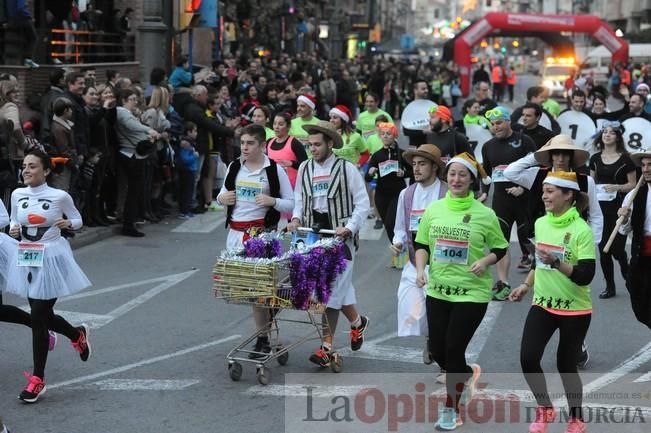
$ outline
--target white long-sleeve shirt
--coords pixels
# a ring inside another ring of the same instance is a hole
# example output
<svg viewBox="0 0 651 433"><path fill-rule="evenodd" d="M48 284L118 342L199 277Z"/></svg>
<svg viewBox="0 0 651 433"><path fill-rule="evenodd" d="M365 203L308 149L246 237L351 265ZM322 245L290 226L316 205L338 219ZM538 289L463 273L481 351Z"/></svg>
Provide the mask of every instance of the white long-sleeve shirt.
<svg viewBox="0 0 651 433"><path fill-rule="evenodd" d="M540 169L540 165L536 160L533 154L529 154L508 165L503 173L506 179L523 187L530 190L534 183ZM588 189L587 194L589 198L588 222L592 229L595 241L598 245L601 242L603 229L603 214L597 196L595 182L593 178L588 176L587 180L588 184Z"/></svg>
<svg viewBox="0 0 651 433"><path fill-rule="evenodd" d="M646 208L644 223L643 228L645 236L651 235L651 188L649 188L647 192L647 210ZM622 235L628 235L632 231L631 218L629 217L628 221L620 226L619 231ZM630 202L629 206L632 213L633 207L633 202L630 201L630 197L633 191L628 192L623 201L624 205Z"/></svg>
<svg viewBox="0 0 651 433"><path fill-rule="evenodd" d="M266 172L266 169L271 163L269 159L265 154L264 164L260 169L251 171L243 161L235 180L236 188L236 195L240 192L240 196L236 200L232 215L232 221L245 222L258 220L264 218L268 210L266 206L260 206L255 203L255 193L270 194L270 188ZM276 165L280 187L280 198L276 198L276 202L274 209L282 213L290 213L294 208L294 194L289 179L285 170L280 165ZM228 192L224 184L218 195ZM230 164L227 171L225 178L227 178L233 164Z"/></svg>
<svg viewBox="0 0 651 433"><path fill-rule="evenodd" d="M8 213L4 204L1 199L0 202L0 230L8 225L10 221Z"/></svg>
<svg viewBox="0 0 651 433"><path fill-rule="evenodd" d="M423 187L422 184L418 183L414 192L411 215L413 216L414 220L425 211L430 204L439 199L441 185L441 181L436 178L436 181L427 187ZM407 243L408 237L412 231L416 231L417 227L411 227L416 230L410 230L411 222L412 221L405 221L404 198L407 189L403 189L400 193L398 201L395 223L393 244L402 244L404 247Z"/></svg>
<svg viewBox="0 0 651 433"><path fill-rule="evenodd" d="M62 218L64 213L74 229L80 229L83 224L81 215L75 206L72 199L68 193L62 190L49 187L46 183L37 187L29 187L19 188L13 191L11 197L11 226L18 225L22 227L27 227L27 235L36 236L39 227L50 227L39 240L43 242L57 240L60 236L60 229L54 226L55 221Z"/></svg>
<svg viewBox="0 0 651 433"><path fill-rule="evenodd" d="M348 221L345 227L354 234L358 233L367 217L370 210L370 203L363 178L355 166L346 161L345 166L346 174L348 182L348 188L353 198L353 212ZM295 200L294 202L293 217L303 221L303 173L307 164L313 160L309 160L302 163L300 167L294 193ZM322 163L314 162L313 177L330 176L333 167L335 162L336 156L333 154ZM326 196L320 196L318 197L313 197L313 210L322 213L328 213L328 200Z"/></svg>

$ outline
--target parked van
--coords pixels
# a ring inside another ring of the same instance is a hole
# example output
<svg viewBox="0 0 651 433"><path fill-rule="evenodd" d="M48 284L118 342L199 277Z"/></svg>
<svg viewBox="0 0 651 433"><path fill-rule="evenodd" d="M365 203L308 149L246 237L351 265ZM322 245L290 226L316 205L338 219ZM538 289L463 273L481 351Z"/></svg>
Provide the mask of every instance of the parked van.
<svg viewBox="0 0 651 433"><path fill-rule="evenodd" d="M612 53L605 47L601 45L590 50L586 58L582 64L582 76L592 75L596 84L606 84L608 80L608 70L612 60ZM629 57L633 63L651 63L651 44L629 44Z"/></svg>

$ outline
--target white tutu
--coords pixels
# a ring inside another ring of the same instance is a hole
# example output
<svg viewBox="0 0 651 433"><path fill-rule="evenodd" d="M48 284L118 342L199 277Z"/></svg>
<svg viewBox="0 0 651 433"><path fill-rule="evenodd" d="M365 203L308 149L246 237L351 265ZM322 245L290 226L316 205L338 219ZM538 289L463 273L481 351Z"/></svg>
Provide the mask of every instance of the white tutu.
<svg viewBox="0 0 651 433"><path fill-rule="evenodd" d="M44 300L58 298L76 293L91 285L89 280L74 259L73 253L67 240L62 238L52 241L46 242L42 267L17 267L17 246L11 256L11 264L8 270L6 292L15 294L21 297Z"/></svg>
<svg viewBox="0 0 651 433"><path fill-rule="evenodd" d="M403 269L397 296L398 300L397 316L398 320L398 336L413 336L428 335L428 329L426 310L426 296L423 288L417 288L416 279L417 274L415 266L408 260Z"/></svg>
<svg viewBox="0 0 651 433"><path fill-rule="evenodd" d="M11 261L15 255L17 248L17 241L4 233L0 232L0 291L5 291L7 284L7 278L8 268L13 261Z"/></svg>

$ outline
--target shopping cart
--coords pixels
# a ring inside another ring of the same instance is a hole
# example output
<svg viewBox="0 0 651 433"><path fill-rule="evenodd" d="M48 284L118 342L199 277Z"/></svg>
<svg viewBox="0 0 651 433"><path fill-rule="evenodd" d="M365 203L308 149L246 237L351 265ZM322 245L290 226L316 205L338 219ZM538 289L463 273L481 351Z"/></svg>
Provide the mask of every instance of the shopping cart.
<svg viewBox="0 0 651 433"><path fill-rule="evenodd" d="M214 291L216 297L230 304L247 304L269 309L270 321L268 325L243 340L227 354L229 376L234 381L238 381L242 378L243 368L242 363L255 364L258 383L267 385L270 378L269 364L274 360L280 365L287 365L289 358L289 351L309 341L318 340L321 345L328 330L325 306L312 299L305 310L299 310L292 304L291 297L292 288L290 280L290 258L254 262L240 260L236 258L223 257L218 259L213 269ZM298 234L293 234L292 241L294 248L302 243L307 247L325 235L335 235L333 230L315 230L307 228L298 228ZM280 340L280 332L279 325L280 323L306 325L308 330L298 337L290 344L283 345ZM249 347L258 337L269 334L271 352L257 352ZM337 373L342 370L342 359L340 354L334 351L329 369ZM283 316L283 310L292 310L304 312L306 317L302 319ZM251 360L250 355L256 357Z"/></svg>

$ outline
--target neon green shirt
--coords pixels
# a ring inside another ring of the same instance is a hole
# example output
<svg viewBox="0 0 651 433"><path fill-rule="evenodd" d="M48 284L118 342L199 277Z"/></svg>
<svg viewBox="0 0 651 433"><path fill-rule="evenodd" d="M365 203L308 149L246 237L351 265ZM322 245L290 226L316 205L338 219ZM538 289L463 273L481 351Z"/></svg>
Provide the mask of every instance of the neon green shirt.
<svg viewBox="0 0 651 433"><path fill-rule="evenodd" d="M290 128L287 134L298 139L302 142L307 142L308 137L308 133L301 127L304 125L316 125L320 120L314 115L308 122L299 117L292 119Z"/></svg>
<svg viewBox="0 0 651 433"><path fill-rule="evenodd" d="M487 270L479 277L469 271L471 265L486 255L485 249L505 249L509 246L502 233L499 223L494 211L476 200L472 194L462 199L452 198L448 191L445 198L436 201L429 205L422 217L416 237L416 242L429 246L430 251L429 270L429 280L427 290L427 296L451 302L465 302L488 303L492 297L492 286L493 280L491 272Z"/></svg>
<svg viewBox="0 0 651 433"><path fill-rule="evenodd" d="M356 123L357 130L361 132L362 136L367 140L375 131L376 126L375 123L376 118L380 115L383 115L387 117L389 122L393 123L391 116L386 112L380 109L379 108L376 112L372 113L365 111L360 113Z"/></svg>
<svg viewBox="0 0 651 433"><path fill-rule="evenodd" d="M558 117L561 111L561 108L559 104L554 100L550 98L545 101L542 105L544 109L554 116L554 118Z"/></svg>
<svg viewBox="0 0 651 433"><path fill-rule="evenodd" d="M580 216L574 207L561 216L556 218L550 213L537 219L535 225L536 243L539 248L541 243L546 244L546 248L555 252L562 262L574 265L580 260L595 259L596 255L593 232L588 224ZM552 269L537 261L535 273L533 304L546 308L567 311L573 311L592 310L592 305L589 286L578 286L566 276L556 269Z"/></svg>
<svg viewBox="0 0 651 433"><path fill-rule="evenodd" d="M265 127L266 137L266 141L270 140L270 139L275 137L275 134L273 130L267 127Z"/></svg>
<svg viewBox="0 0 651 433"><path fill-rule="evenodd" d="M354 132L349 135L342 135L343 141L343 147L339 149L332 149L335 155L348 161L355 165L358 163L361 153L366 152L366 146L360 134Z"/></svg>
<svg viewBox="0 0 651 433"><path fill-rule="evenodd" d="M367 138L366 146L370 154L372 155L383 147L383 143L377 133L373 134Z"/></svg>

